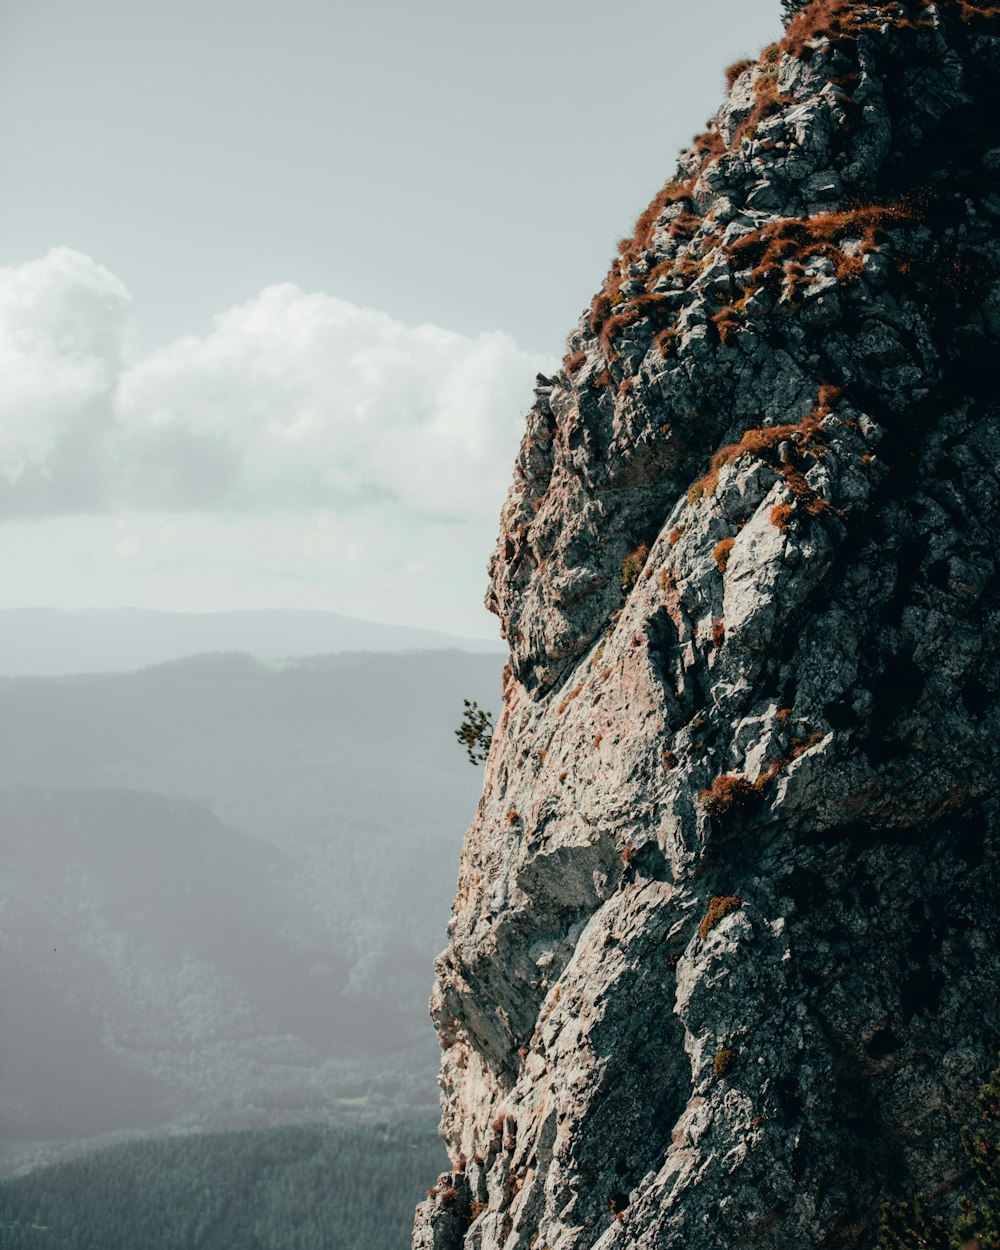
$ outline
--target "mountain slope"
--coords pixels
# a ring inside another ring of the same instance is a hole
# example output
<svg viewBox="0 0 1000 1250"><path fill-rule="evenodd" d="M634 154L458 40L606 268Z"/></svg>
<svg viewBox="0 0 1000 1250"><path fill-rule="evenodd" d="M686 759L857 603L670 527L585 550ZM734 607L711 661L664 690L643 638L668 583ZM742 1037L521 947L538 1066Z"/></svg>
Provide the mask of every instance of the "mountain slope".
<svg viewBox="0 0 1000 1250"><path fill-rule="evenodd" d="M0 973L7 1007L0 1015L0 1147L13 1159L42 1141L54 1144L126 1131L162 1131L166 1126L247 1127L317 1117L364 1119L428 1112L436 1106L436 1050L426 1008L432 957L442 944L460 831L479 785L453 735L465 695L490 703L500 682L497 659L444 652L409 656L336 656L269 667L244 656L205 656L128 674L0 680Z"/></svg>
<svg viewBox="0 0 1000 1250"><path fill-rule="evenodd" d="M348 979L347 942L320 917L315 887L287 856L258 840L225 828L208 812L182 800L111 790L47 792L13 787L0 791L0 965L8 1008L0 1022L0 1081L5 1141L42 1137L63 1140L124 1128L148 1127L229 1103L267 1106L259 1061L272 1051L274 1069L318 1067L323 1058L377 1045L386 1025L383 1011L366 1021L336 1002ZM308 1089L307 1072L287 1083Z"/></svg>
<svg viewBox="0 0 1000 1250"><path fill-rule="evenodd" d="M881 1203L923 1189L942 1210L953 1206L964 1168L957 1138L1000 1042L997 888L1000 593L995 537L1000 525L1000 422L992 380L1000 346L1000 7L966 0L871 3L811 0L756 63L734 67L731 96L623 244L556 377L540 380L501 524L489 596L511 646L511 667L478 815L466 838L448 948L439 961L435 1004L452 1172L417 1214L417 1249L681 1250L871 1246Z"/></svg>

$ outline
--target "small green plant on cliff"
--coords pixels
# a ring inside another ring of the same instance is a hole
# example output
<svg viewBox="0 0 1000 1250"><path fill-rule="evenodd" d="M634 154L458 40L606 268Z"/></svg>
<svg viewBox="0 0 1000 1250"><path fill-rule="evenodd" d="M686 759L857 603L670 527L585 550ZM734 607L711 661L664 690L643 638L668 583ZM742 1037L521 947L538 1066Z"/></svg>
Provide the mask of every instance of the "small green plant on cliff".
<svg viewBox="0 0 1000 1250"><path fill-rule="evenodd" d="M905 1202L887 1205L882 1212L880 1236L876 1250L1000 1250L1000 1067L996 1067L978 1094L978 1114L973 1123L962 1130L961 1139L966 1174L975 1186L973 1196L963 1196L959 1202L959 1214L949 1230L945 1221L927 1212L919 1196Z"/></svg>
<svg viewBox="0 0 1000 1250"><path fill-rule="evenodd" d="M475 701L463 700L464 706L463 720L459 728L453 732L465 750L470 761L475 767L486 759L492 741L493 727L492 714L479 708Z"/></svg>

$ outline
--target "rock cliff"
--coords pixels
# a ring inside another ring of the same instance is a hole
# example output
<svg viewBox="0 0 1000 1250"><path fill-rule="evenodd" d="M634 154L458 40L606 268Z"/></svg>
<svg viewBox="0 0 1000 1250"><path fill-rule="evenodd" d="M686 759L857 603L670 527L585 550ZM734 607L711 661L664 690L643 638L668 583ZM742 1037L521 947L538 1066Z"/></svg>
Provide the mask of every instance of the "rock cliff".
<svg viewBox="0 0 1000 1250"><path fill-rule="evenodd" d="M1000 316L1000 6L971 0L811 1L756 63L732 67L729 98L639 221L572 338L560 373L539 379L491 567L490 606L499 614L512 651L481 804L465 844L448 948L439 960L432 1008L443 1049L444 1130L453 1165L417 1213L416 1250L569 1250L866 1247L874 1243L880 1202L921 1189L944 1210L960 1186L958 1137L1000 1041L997 770L1000 709L1000 413L995 402Z"/></svg>

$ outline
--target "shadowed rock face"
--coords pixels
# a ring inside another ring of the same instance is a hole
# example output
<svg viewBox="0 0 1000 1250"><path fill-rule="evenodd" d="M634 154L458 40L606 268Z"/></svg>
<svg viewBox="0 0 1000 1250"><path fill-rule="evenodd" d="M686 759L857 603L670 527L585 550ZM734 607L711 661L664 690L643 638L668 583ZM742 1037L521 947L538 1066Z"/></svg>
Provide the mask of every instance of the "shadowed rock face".
<svg viewBox="0 0 1000 1250"><path fill-rule="evenodd" d="M489 596L511 643L511 662L479 811L466 839L448 949L439 959L433 1009L443 1049L444 1128L455 1168L417 1213L416 1250L562 1250L868 1247L882 1200L921 1188L949 1210L957 1187L958 1133L1000 1041L997 831L1000 425L994 382L1000 351L1000 8L967 0L866 4L812 0L777 44L737 77L729 99L645 215L571 339L562 372L539 383L502 522Z"/></svg>

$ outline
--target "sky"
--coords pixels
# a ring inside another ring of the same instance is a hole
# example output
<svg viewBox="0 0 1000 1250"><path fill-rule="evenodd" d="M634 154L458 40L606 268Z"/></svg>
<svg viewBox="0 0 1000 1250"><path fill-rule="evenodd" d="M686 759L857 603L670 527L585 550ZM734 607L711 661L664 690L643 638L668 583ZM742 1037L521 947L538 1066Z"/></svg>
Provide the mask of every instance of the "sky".
<svg viewBox="0 0 1000 1250"><path fill-rule="evenodd" d="M496 636L497 625L482 606L485 572L536 372L553 369L622 236L673 169L676 154L722 101L724 68L779 34L779 0L635 0L624 11L580 0L450 0L345 2L309 0L0 0L0 159L6 178L0 276L0 607L315 608L480 637Z"/></svg>

